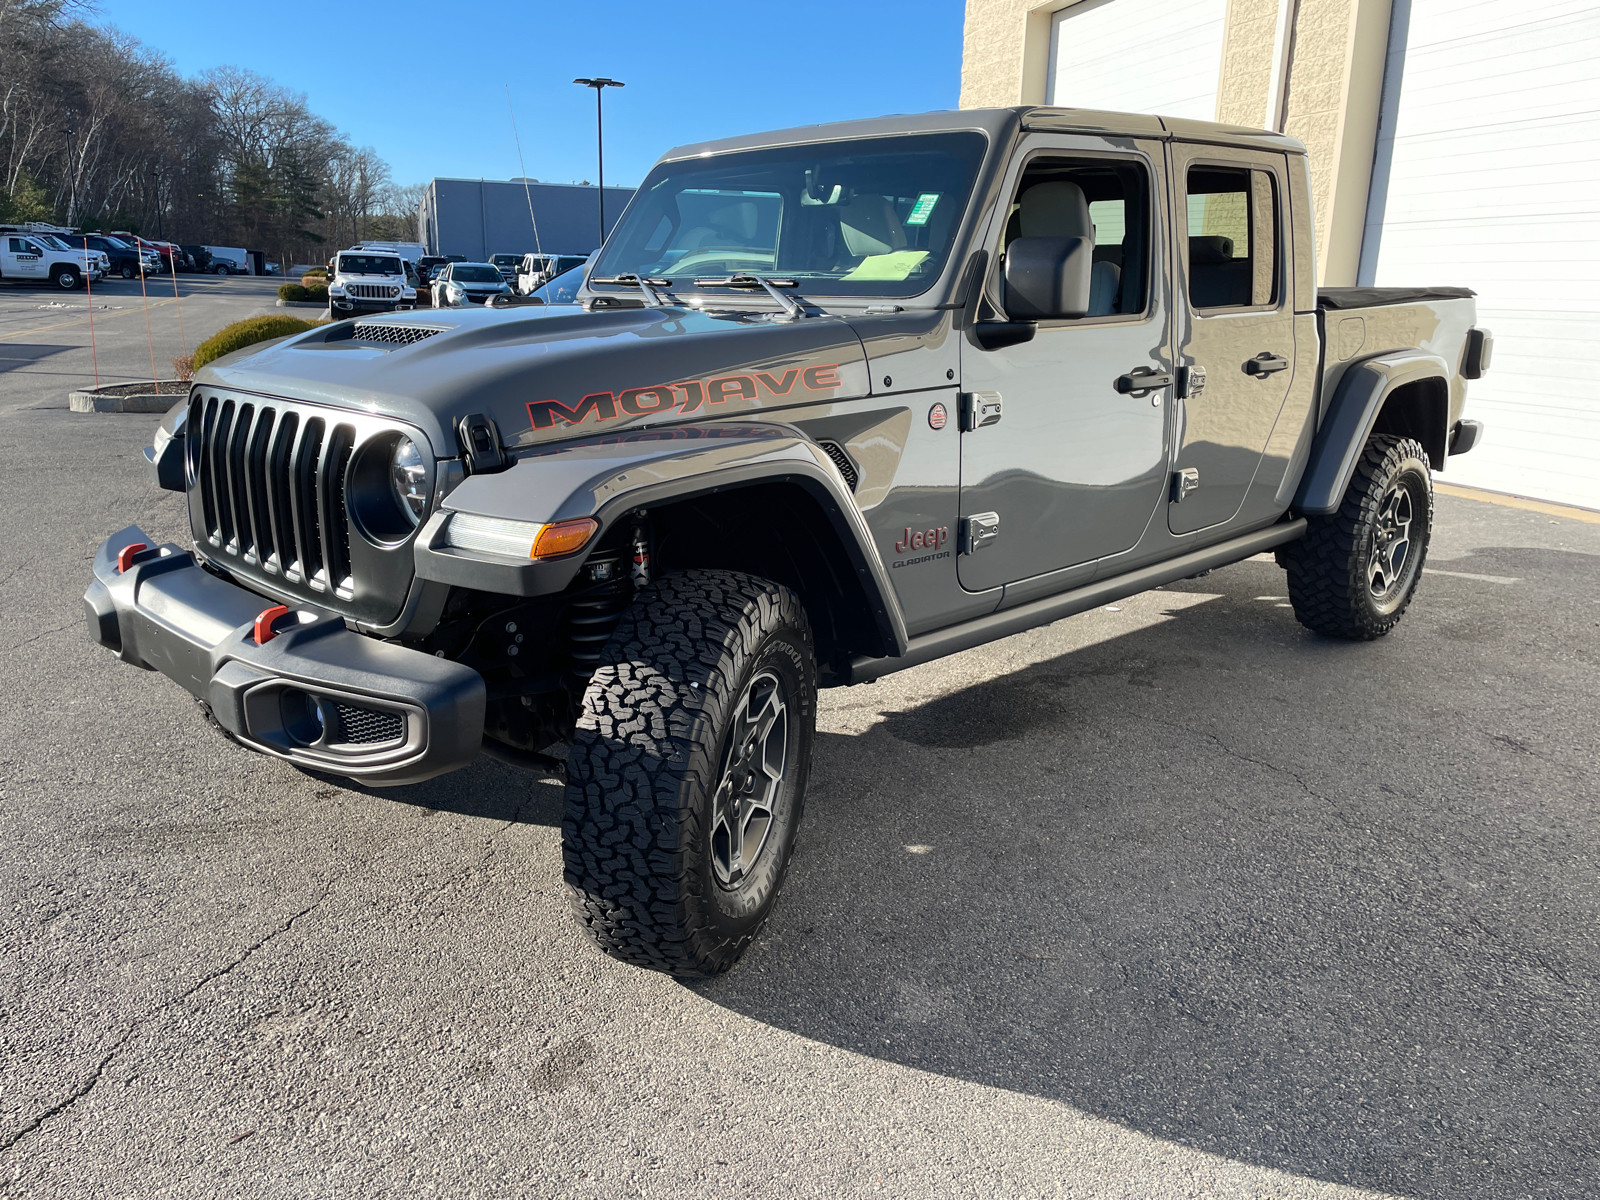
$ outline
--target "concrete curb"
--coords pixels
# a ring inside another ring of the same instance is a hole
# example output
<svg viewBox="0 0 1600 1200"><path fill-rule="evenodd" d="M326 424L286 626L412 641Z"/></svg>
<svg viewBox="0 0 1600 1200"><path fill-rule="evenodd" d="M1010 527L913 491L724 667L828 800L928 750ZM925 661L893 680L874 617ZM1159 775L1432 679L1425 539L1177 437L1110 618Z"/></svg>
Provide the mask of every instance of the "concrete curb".
<svg viewBox="0 0 1600 1200"><path fill-rule="evenodd" d="M288 301L280 299L276 301L276 306L282 308L315 308L326 310L329 306L325 303Z"/></svg>
<svg viewBox="0 0 1600 1200"><path fill-rule="evenodd" d="M182 394L138 393L122 395L109 395L94 391L73 391L68 394L69 411L77 413L164 413L184 398Z"/></svg>

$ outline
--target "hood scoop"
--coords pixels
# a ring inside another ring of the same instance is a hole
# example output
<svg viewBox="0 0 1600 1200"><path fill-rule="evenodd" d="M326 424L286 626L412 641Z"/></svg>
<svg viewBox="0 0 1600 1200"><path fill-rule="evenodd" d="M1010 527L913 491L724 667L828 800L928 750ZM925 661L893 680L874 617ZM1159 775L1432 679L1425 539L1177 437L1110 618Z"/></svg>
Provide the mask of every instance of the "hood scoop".
<svg viewBox="0 0 1600 1200"><path fill-rule="evenodd" d="M396 324L367 321L356 321L353 326L350 335L351 340L396 345L410 345L447 331L447 327L436 327L413 324Z"/></svg>

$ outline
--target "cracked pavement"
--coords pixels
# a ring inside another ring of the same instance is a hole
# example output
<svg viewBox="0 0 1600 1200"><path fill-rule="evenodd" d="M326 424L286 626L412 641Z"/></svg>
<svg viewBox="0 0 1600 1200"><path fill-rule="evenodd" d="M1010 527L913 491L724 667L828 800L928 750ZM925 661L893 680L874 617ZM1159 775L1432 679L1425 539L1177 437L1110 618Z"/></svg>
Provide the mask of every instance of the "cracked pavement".
<svg viewBox="0 0 1600 1200"><path fill-rule="evenodd" d="M805 824L783 903L763 939L727 978L688 986L599 958L568 920L560 882L558 785L490 761L415 789L359 790L247 754L217 737L177 686L120 664L86 640L78 608L97 540L135 519L161 540L185 540L180 499L149 486L139 456L157 417L66 414L64 394L88 364L78 328L15 289L0 292L0 341L57 345L0 371L0 644L7 648L0 720L0 1056L0 1196L901 1196L1582 1198L1600 1194L1600 917L1597 728L1600 723L1600 526L1440 495L1432 574L1395 635L1367 646L1319 641L1294 623L1278 568L1256 559L868 686L825 694ZM264 284L196 285L189 334L262 304ZM149 358L143 337L100 347L103 368ZM176 333L157 309L158 358Z"/></svg>

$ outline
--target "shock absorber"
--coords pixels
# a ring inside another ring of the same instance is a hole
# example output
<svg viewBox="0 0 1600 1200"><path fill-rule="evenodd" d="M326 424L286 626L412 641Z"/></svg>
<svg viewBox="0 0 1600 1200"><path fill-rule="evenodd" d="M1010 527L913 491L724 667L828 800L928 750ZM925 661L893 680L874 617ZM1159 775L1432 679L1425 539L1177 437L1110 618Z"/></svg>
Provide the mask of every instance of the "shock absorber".
<svg viewBox="0 0 1600 1200"><path fill-rule="evenodd" d="M630 580L623 570L621 553L614 553L594 556L584 567L586 577L594 581L591 586L578 593L567 603L564 622L570 662L570 685L581 696L598 664L602 650L631 600Z"/></svg>

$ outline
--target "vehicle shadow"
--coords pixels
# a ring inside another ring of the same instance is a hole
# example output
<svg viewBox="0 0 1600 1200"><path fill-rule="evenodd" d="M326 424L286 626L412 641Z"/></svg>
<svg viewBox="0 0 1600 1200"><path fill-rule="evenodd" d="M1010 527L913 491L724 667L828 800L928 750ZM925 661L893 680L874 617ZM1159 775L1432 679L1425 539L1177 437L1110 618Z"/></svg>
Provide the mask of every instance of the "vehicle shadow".
<svg viewBox="0 0 1600 1200"><path fill-rule="evenodd" d="M1478 551L1461 571L1520 579L1515 589L1465 578L1428 575L1415 610L1391 637L1361 646L1313 638L1292 621L1281 571L1255 560L1172 588L1167 620L898 711L858 736L820 734L804 829L784 899L761 941L728 977L690 986L719 1005L806 1037L931 1072L1058 1101L1122 1125L1239 1160L1418 1198L1600 1195L1600 1123L1594 1119L1600 1050L1594 865L1600 855L1595 789L1594 609L1600 557L1521 549Z"/></svg>

